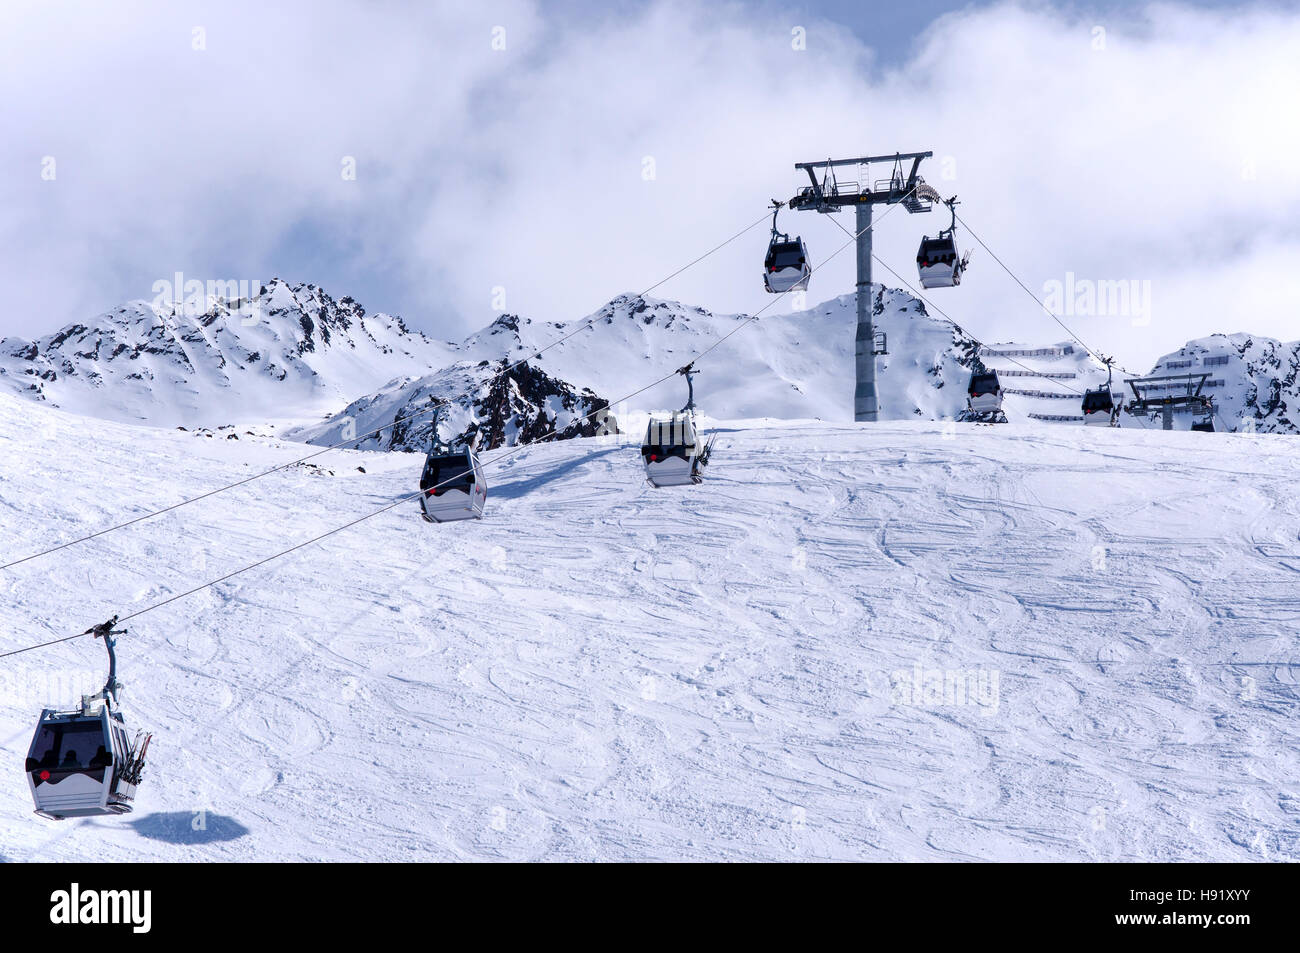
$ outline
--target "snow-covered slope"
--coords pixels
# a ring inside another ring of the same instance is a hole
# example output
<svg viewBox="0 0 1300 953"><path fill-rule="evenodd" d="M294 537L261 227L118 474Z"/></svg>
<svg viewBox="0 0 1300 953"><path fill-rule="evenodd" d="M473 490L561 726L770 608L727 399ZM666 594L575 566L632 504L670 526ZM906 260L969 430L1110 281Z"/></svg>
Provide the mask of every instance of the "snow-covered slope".
<svg viewBox="0 0 1300 953"><path fill-rule="evenodd" d="M216 300L200 316L142 301L132 302L85 325L75 324L33 342L10 337L0 340L0 388L75 412L107 419L165 426L215 425L319 417L402 373L421 373L449 362L454 349L408 329L398 317L369 313L351 298L335 300L318 287L271 280L251 300Z"/></svg>
<svg viewBox="0 0 1300 953"><path fill-rule="evenodd" d="M1298 859L1300 727L1294 665L1300 610L1300 506L1291 490L1300 444L1283 437L898 422L869 427L819 422L737 421L723 426L705 485L670 492L645 487L635 446L610 437L531 446L488 468L489 510L480 523L428 527L405 505L254 571L132 621L119 649L128 720L158 732L134 815L56 824L34 817L20 764L42 703L69 704L103 678L103 648L83 640L7 659L0 668L0 860L705 859ZM116 613L129 613L386 505L414 488L418 455L343 451L0 575L0 651L69 634ZM90 442L82 419L0 395L0 561L294 458L303 447L242 434L239 441L105 423Z"/></svg>

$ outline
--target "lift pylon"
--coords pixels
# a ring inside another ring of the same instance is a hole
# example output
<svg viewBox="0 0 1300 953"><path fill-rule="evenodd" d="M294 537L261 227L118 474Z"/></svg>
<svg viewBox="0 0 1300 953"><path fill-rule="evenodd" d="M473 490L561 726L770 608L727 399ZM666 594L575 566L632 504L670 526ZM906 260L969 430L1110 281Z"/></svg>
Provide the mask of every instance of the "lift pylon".
<svg viewBox="0 0 1300 953"><path fill-rule="evenodd" d="M876 422L879 414L876 380L876 355L884 352L884 344L874 329L871 295L872 273L872 210L874 206L900 204L911 214L929 212L939 194L918 175L921 160L933 156L931 151L800 163L795 168L806 172L811 182L787 203L790 209L834 213L849 206L856 209L856 243L857 257L854 421ZM889 177L871 180L871 166L887 163L893 166ZM860 168L860 179L841 181L836 170L855 166Z"/></svg>
<svg viewBox="0 0 1300 953"><path fill-rule="evenodd" d="M1163 429L1168 431L1173 429L1173 412L1179 408L1188 408L1193 412L1208 414L1213 411L1210 396L1200 393L1210 375L1205 373L1182 374L1126 379L1134 395L1134 400L1127 405L1129 414L1153 416L1158 413L1162 415ZM1157 397L1154 391L1169 391L1179 387L1182 393L1166 393Z"/></svg>

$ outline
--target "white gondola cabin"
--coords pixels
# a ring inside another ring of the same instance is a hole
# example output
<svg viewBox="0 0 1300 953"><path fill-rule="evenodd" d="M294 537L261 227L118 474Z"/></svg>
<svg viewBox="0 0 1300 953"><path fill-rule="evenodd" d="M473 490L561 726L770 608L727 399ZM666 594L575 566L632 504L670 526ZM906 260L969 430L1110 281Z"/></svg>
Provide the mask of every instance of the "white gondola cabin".
<svg viewBox="0 0 1300 953"><path fill-rule="evenodd" d="M1083 397L1082 406L1082 412L1085 426L1113 426L1116 421L1118 409L1111 390L1108 386L1096 389L1088 389Z"/></svg>
<svg viewBox="0 0 1300 953"><path fill-rule="evenodd" d="M462 451L432 452L428 454L420 479L422 513L426 521L439 523L482 518L487 497L487 486L477 454L470 448Z"/></svg>
<svg viewBox="0 0 1300 953"><path fill-rule="evenodd" d="M805 245L797 235L793 240L783 236L774 236L768 249L764 265L764 280L766 290L770 293L781 293L793 290L807 290L812 270Z"/></svg>
<svg viewBox="0 0 1300 953"><path fill-rule="evenodd" d="M667 416L651 417L641 451L647 481L656 488L697 484L702 482L702 470L708 464L714 442L701 443L694 416L693 377L697 373L691 364L678 370L688 381L688 402L682 410Z"/></svg>
<svg viewBox="0 0 1300 953"><path fill-rule="evenodd" d="M955 207L957 201L955 196L945 202L952 214L952 223L949 228L942 230L936 238L925 236L921 241L916 258L919 280L923 288L928 289L959 286L969 256L962 256L957 247L955 239L956 227Z"/></svg>
<svg viewBox="0 0 1300 953"><path fill-rule="evenodd" d="M51 819L129 813L132 809L139 777L133 766L137 759L120 714L101 703L98 711L61 712L48 709L43 711L26 759L27 776L37 813Z"/></svg>
<svg viewBox="0 0 1300 953"><path fill-rule="evenodd" d="M928 289L957 286L960 282L963 265L954 240L951 236L942 235L937 238L923 238L917 254L917 264L920 283L924 289Z"/></svg>
<svg viewBox="0 0 1300 953"><path fill-rule="evenodd" d="M678 413L667 417L651 418L641 450L647 479L655 488L701 483L700 466L701 448L694 422L690 414Z"/></svg>
<svg viewBox="0 0 1300 953"><path fill-rule="evenodd" d="M806 290L812 271L806 247L799 235L792 238L776 229L777 213L783 204L774 200L771 236L764 263L764 284L767 292L777 294L793 290Z"/></svg>
<svg viewBox="0 0 1300 953"><path fill-rule="evenodd" d="M110 659L109 679L99 694L83 697L79 711L43 710L28 750L24 769L37 814L53 820L82 817L126 814L132 810L151 736L129 736L116 702L118 687L116 672L114 618L85 632L105 639Z"/></svg>
<svg viewBox="0 0 1300 953"><path fill-rule="evenodd" d="M994 418L1001 414L1002 409L1003 393L998 376L995 371L987 370L986 371L973 373L968 388L968 406L971 413L980 418Z"/></svg>

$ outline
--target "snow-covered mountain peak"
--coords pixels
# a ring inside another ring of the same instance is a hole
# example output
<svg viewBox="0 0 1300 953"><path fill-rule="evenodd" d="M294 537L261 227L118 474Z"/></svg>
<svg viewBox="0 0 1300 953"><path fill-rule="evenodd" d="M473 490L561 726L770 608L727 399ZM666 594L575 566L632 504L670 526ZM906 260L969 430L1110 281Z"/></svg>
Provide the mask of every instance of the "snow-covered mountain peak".
<svg viewBox="0 0 1300 953"><path fill-rule="evenodd" d="M1242 333L1212 335L1190 341L1177 351L1164 355L1156 364L1153 375L1207 375L1201 391L1214 399L1217 427L1260 432L1297 433L1300 425L1300 342L1285 343L1271 338ZM1184 428L1191 416L1184 414L1179 422ZM1174 382L1166 385L1172 390L1182 386Z"/></svg>
<svg viewBox="0 0 1300 953"><path fill-rule="evenodd" d="M691 316L713 317L713 313L701 307L689 307L677 301L651 298L638 294L626 293L617 296L587 319L603 320L607 323L613 323L618 320L633 320L645 325L653 325L667 329L680 320L689 320Z"/></svg>
<svg viewBox="0 0 1300 953"><path fill-rule="evenodd" d="M336 300L318 286L273 279L246 297L209 296L176 301L134 300L87 323L75 323L33 342L18 338L0 339L0 384L19 394L83 414L158 425L212 425L238 420L299 418L330 410L404 372L422 372L445 363L452 347L410 330L398 317L370 313L351 297Z"/></svg>
<svg viewBox="0 0 1300 953"><path fill-rule="evenodd" d="M156 425L214 426L231 423L333 421L323 429L335 432L333 415L356 417L354 402L394 414L422 392L441 394L459 365L474 366L473 398L500 368L522 361L540 378L522 399L529 419L558 419L552 411L541 413L543 395L614 401L634 393L633 407L615 407L617 413L674 409L685 401L684 384L673 378L644 391L646 383L698 358L697 402L702 412L719 417L848 420L852 415L855 297L849 293L791 313L724 314L635 293L621 293L579 321L543 322L507 312L458 343L435 341L390 315L368 311L350 296L336 299L319 286L276 278L243 293L179 301L132 301L87 323L74 323L35 341L0 339L0 388L85 415ZM883 419L954 419L965 409L965 384L973 367L984 365L1003 374L1008 419L1078 423L1083 390L1105 382L1105 368L1072 342L983 344L906 292L876 285L872 308L889 350L879 358L879 393ZM1204 367L1212 372L1205 389L1216 399L1221 429L1298 430L1293 409L1300 403L1300 347L1243 333L1202 338L1161 359L1154 374Z"/></svg>

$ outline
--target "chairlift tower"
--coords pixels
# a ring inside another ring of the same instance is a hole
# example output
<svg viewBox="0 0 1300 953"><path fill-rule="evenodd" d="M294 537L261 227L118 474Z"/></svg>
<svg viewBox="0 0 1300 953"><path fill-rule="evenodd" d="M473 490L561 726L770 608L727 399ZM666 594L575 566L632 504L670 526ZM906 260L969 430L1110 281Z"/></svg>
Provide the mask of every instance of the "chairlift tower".
<svg viewBox="0 0 1300 953"><path fill-rule="evenodd" d="M848 207L856 208L856 246L857 256L855 365L856 377L854 400L855 421L876 422L879 415L876 381L876 355L888 353L884 334L877 334L873 324L872 277L872 215L874 206L901 204L912 214L930 211L939 194L918 175L920 161L932 156L932 151L801 163L796 164L796 169L806 171L811 183L788 202L789 208L829 213ZM861 181L838 181L835 170L851 166L861 167ZM873 181L870 177L871 166L886 163L892 166L891 176Z"/></svg>
<svg viewBox="0 0 1300 953"><path fill-rule="evenodd" d="M1173 415L1176 409L1185 407L1196 413L1208 414L1213 412L1212 399L1201 391L1209 377L1209 373L1190 373L1179 375L1169 375L1126 379L1135 397L1127 406L1129 414L1153 416L1158 413L1162 416L1163 431L1173 430ZM1167 393L1158 397L1154 392L1180 390L1182 393Z"/></svg>

